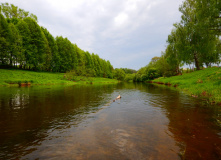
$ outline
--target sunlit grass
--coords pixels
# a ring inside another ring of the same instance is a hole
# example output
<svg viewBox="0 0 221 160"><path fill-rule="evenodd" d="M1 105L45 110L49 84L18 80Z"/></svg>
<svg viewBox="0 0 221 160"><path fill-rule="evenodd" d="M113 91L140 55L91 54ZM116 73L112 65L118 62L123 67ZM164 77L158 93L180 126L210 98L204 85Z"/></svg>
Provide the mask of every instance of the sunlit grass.
<svg viewBox="0 0 221 160"><path fill-rule="evenodd" d="M221 68L213 67L215 68L208 68L203 70L197 71L190 73L186 73L182 75L166 78L161 77L161 78L153 80L155 81L153 82L169 83L173 86L177 85L179 87L178 88L191 95L201 97L208 97L209 101L211 102L220 103L221 101Z"/></svg>
<svg viewBox="0 0 221 160"><path fill-rule="evenodd" d="M74 81L70 81L65 78L65 73L58 73L42 72L38 72L22 70L14 70L0 69L0 84L1 86L14 85L21 83L30 83L33 85L45 85L64 84L85 84L104 83L116 83L119 81L112 79L95 77L85 77L77 76L76 80Z"/></svg>

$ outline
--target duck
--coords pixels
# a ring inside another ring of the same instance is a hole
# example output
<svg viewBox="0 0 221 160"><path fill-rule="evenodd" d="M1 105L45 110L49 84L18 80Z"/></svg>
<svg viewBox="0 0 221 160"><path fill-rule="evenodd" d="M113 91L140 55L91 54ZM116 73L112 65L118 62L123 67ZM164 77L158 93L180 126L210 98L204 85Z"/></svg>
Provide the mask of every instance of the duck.
<svg viewBox="0 0 221 160"><path fill-rule="evenodd" d="M121 96L119 95L120 96L116 97L117 98L112 101L114 102L119 99L121 99Z"/></svg>
<svg viewBox="0 0 221 160"><path fill-rule="evenodd" d="M121 99L121 98L120 94L116 99Z"/></svg>

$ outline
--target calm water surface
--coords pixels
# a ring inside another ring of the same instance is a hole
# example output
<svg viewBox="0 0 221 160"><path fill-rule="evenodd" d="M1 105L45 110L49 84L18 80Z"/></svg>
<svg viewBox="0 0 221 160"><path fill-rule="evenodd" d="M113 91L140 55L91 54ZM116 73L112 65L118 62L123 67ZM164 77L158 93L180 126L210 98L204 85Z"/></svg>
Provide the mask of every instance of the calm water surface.
<svg viewBox="0 0 221 160"><path fill-rule="evenodd" d="M135 160L157 160L166 159L170 160L183 159L221 159L221 109L217 106L208 106L200 100L186 95L174 89L150 84L134 83L119 83L121 84L107 85L69 86L42 86L18 88L14 87L0 87L0 159L4 160L29 159L74 159L78 160L85 159L97 160L101 159L114 160ZM122 100L113 101L119 94L122 96Z"/></svg>

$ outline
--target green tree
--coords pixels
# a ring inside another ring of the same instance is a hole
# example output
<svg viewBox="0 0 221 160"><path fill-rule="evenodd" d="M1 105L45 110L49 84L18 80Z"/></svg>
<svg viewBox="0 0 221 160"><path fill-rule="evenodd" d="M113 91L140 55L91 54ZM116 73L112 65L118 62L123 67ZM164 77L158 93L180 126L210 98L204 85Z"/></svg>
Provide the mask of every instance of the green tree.
<svg viewBox="0 0 221 160"><path fill-rule="evenodd" d="M176 25L177 30L182 29L184 37L185 43L183 43L184 47L185 54L190 55L185 57L189 57L189 62L193 57L197 70L201 69L200 68L200 66L202 66L205 60L205 57L212 56L213 52L208 52L210 48L215 48L212 46L216 45L216 37L214 32L213 32L209 29L210 25L210 10L213 10L211 6L207 5L208 9L205 8L207 7L203 7L206 2L197 0L198 1L186 0L183 4L179 9L182 14L182 19L180 23Z"/></svg>
<svg viewBox="0 0 221 160"><path fill-rule="evenodd" d="M39 26L37 22L37 16L23 10L12 4L6 3L1 3L0 8L0 64L7 65L11 65L20 64L20 68L49 71L62 72L73 72L76 77L76 75L89 76L100 76L113 78L113 67L110 62L102 59L97 55L86 52L79 48L76 44L72 44L67 38L63 38L62 36L54 38L49 32L46 28Z"/></svg>
<svg viewBox="0 0 221 160"><path fill-rule="evenodd" d="M2 14L0 14L0 63L4 65L8 63L9 57L8 50L9 52L10 33L11 35L10 30L10 29L6 20Z"/></svg>
<svg viewBox="0 0 221 160"><path fill-rule="evenodd" d="M130 74L137 73L137 71L133 69L125 68L120 68L123 69L126 74Z"/></svg>
<svg viewBox="0 0 221 160"><path fill-rule="evenodd" d="M76 51L78 47L77 46L72 44L67 38L63 38L61 35L60 37L56 37L56 41L58 48L58 54L60 58L60 62L59 71L61 72L65 72L70 71L77 68L77 58L78 58L76 54L77 51Z"/></svg>
<svg viewBox="0 0 221 160"><path fill-rule="evenodd" d="M92 60L94 64L94 70L97 77L101 77L100 76L101 71L99 70L101 70L99 62L99 56L94 54L93 52L92 54Z"/></svg>
<svg viewBox="0 0 221 160"><path fill-rule="evenodd" d="M114 70L112 65L111 65L110 61L107 61L107 77L109 78L113 78L113 70Z"/></svg>
<svg viewBox="0 0 221 160"><path fill-rule="evenodd" d="M202 22L204 22L204 30L207 30L207 32L211 32L211 31L215 34L220 35L221 33L221 5L220 1L216 0L196 0L196 15L197 19L198 19Z"/></svg>
<svg viewBox="0 0 221 160"><path fill-rule="evenodd" d="M162 53L161 57L160 58L156 63L156 69L158 70L157 74L158 72L158 76L169 77L174 75L180 73L180 70L177 71L177 67L176 67L169 65L169 64L166 58L165 53Z"/></svg>
<svg viewBox="0 0 221 160"><path fill-rule="evenodd" d="M134 81L139 82L143 82L141 81L147 80L147 72L146 71L148 70L148 66L144 66L146 67L141 67L138 71L135 76Z"/></svg>
<svg viewBox="0 0 221 160"><path fill-rule="evenodd" d="M28 12L23 10L12 4L9 5L9 3L1 3L0 8L1 8L0 10L1 12L5 17L10 19L15 18L23 19L27 17L29 17L36 21L37 23L37 16L31 13L31 14Z"/></svg>
<svg viewBox="0 0 221 160"><path fill-rule="evenodd" d="M131 74L126 74L125 78L123 79L127 82L133 82L135 78L136 73L135 75L135 73Z"/></svg>
<svg viewBox="0 0 221 160"><path fill-rule="evenodd" d="M22 38L17 29L13 23L11 23L10 22L9 27L11 31L10 38L9 54L10 54L9 58L10 62L10 66L17 65L17 63L22 64L25 59L25 57L23 53L22 40Z"/></svg>
<svg viewBox="0 0 221 160"><path fill-rule="evenodd" d="M28 26L26 22L22 20L20 20L17 24L16 26L19 33L22 39L22 53L24 56L24 60L19 62L20 63L20 67L23 68L27 67L31 65L31 56L32 52L31 37L31 33Z"/></svg>
<svg viewBox="0 0 221 160"><path fill-rule="evenodd" d="M58 71L59 66L60 64L60 58L58 54L58 49L57 44L55 40L55 39L46 28L42 27L41 28L47 40L47 46L46 63L46 70L51 71Z"/></svg>
<svg viewBox="0 0 221 160"><path fill-rule="evenodd" d="M77 62L77 66L76 73L79 75L85 76L86 74L86 65L85 67L86 60L85 55L83 50L82 50L78 47L76 47Z"/></svg>
<svg viewBox="0 0 221 160"><path fill-rule="evenodd" d="M105 78L107 77L107 65L106 61L100 58L101 72L101 76Z"/></svg>
<svg viewBox="0 0 221 160"><path fill-rule="evenodd" d="M71 51L70 49L71 55L71 65L72 69L75 69L75 71L78 65L78 61L77 52L78 46L75 44L71 44Z"/></svg>
<svg viewBox="0 0 221 160"><path fill-rule="evenodd" d="M46 62L46 54L48 51L47 44L48 46L47 40L43 32L40 27L37 23L37 22L32 19L33 18L28 17L23 20L27 23L27 24L31 33L31 37L30 42L32 50L32 53L30 57L30 62L32 66L33 64L33 69L36 70L41 70L43 69Z"/></svg>
<svg viewBox="0 0 221 160"><path fill-rule="evenodd" d="M185 36L184 38L185 30L182 28L180 28L176 29L176 28L172 30L170 35L168 37L167 42L168 44L164 54L165 57L164 57L170 66L170 70L175 73L178 74L180 71L180 67L182 64L182 62L189 64L193 62L193 60L188 53L187 55L186 53L185 46L189 44L187 44L187 41L185 41Z"/></svg>
<svg viewBox="0 0 221 160"><path fill-rule="evenodd" d="M87 51L86 53L85 51L85 64L87 76L92 77L94 77L95 76L94 63L93 63L91 54Z"/></svg>
<svg viewBox="0 0 221 160"><path fill-rule="evenodd" d="M147 71L147 75L146 73L145 78L142 78L143 81L148 80L153 80L154 78L158 78L159 77L158 70L155 68L148 68Z"/></svg>
<svg viewBox="0 0 221 160"><path fill-rule="evenodd" d="M114 78L118 80L123 81L126 75L124 71L121 69L116 68L114 71Z"/></svg>
<svg viewBox="0 0 221 160"><path fill-rule="evenodd" d="M102 77L103 76L101 63L99 55L96 54L95 57L96 61L96 65L95 63L97 70L97 75L98 77Z"/></svg>

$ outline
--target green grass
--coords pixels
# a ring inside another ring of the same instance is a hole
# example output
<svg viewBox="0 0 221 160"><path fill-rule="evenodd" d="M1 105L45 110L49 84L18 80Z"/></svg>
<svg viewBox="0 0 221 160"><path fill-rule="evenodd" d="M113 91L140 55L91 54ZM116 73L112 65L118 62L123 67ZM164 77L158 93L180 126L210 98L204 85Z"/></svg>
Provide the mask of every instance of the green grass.
<svg viewBox="0 0 221 160"><path fill-rule="evenodd" d="M75 81L70 81L65 78L64 77L65 73L58 73L42 72L38 72L22 70L10 69L0 69L0 86L18 85L20 83L31 83L31 85L46 85L65 84L85 84L104 83L117 83L118 81L113 79L103 78L91 77L87 78L78 76Z"/></svg>
<svg viewBox="0 0 221 160"><path fill-rule="evenodd" d="M203 70L197 71L191 73L187 73L183 74L183 75L166 78L161 77L161 78L153 80L154 83L161 83L168 84L168 83L173 86L177 85L177 89L178 88L190 95L197 97L207 97L210 103L221 103L221 68L214 67L212 68L208 68Z"/></svg>

